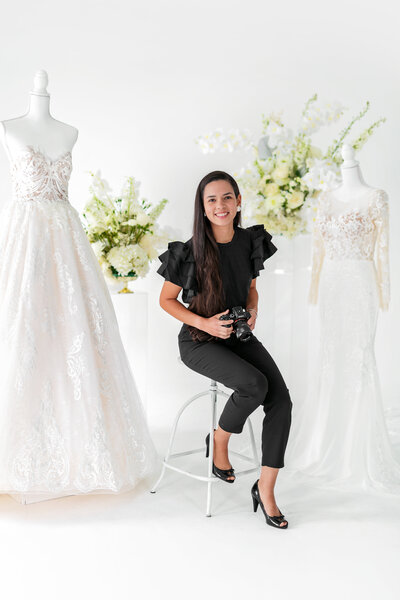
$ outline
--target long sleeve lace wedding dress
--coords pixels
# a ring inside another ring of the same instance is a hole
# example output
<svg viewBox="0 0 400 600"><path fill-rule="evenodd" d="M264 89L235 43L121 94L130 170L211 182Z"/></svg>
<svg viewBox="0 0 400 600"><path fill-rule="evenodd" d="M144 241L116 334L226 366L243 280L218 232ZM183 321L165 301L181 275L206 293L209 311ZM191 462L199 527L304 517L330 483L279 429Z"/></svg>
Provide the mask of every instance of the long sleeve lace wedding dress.
<svg viewBox="0 0 400 600"><path fill-rule="evenodd" d="M123 492L134 487L138 481L153 473L157 461L155 449L149 434L141 403L121 340L111 299L100 268L84 232L77 212L68 201L68 184L72 167L70 151L52 161L38 149L28 146L22 148L12 160L13 201L3 209L0 225L0 493L10 494L25 502L74 494Z"/></svg>
<svg viewBox="0 0 400 600"><path fill-rule="evenodd" d="M331 483L336 482L343 488L378 489L400 494L400 464L395 457L388 436L382 405L379 380L374 352L374 343L379 306L385 310L389 305L388 202L385 191L372 188L366 192L362 208L348 209L329 192L323 193L315 224L310 302L316 303L319 291L320 336L319 359L316 378L307 399L294 410L293 426L287 454L287 465Z"/></svg>

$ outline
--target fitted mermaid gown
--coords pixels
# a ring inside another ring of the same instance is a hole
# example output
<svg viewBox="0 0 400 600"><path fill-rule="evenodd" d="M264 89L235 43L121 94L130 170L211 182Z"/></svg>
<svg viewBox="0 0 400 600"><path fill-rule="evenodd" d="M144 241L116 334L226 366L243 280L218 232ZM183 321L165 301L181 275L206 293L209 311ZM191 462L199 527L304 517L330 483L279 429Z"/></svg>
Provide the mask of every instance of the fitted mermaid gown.
<svg viewBox="0 0 400 600"><path fill-rule="evenodd" d="M322 196L315 223L313 261L310 300L315 303L319 294L320 337L319 356L314 384L310 386L309 394L305 402L299 402L294 411L292 431L287 453L287 465L330 484L337 484L344 488L377 490L400 493L400 466L389 440L383 411L378 374L374 351L375 335L379 305L384 310L388 308L389 298L388 221L388 201L385 191L370 188L366 193L364 208L345 211L329 191Z"/></svg>
<svg viewBox="0 0 400 600"><path fill-rule="evenodd" d="M2 210L0 228L0 492L12 495L22 503L68 495L94 493L118 493L132 489L139 481L153 473L157 463L156 452L149 434L142 406L121 340L111 299L100 268L84 232L77 212L68 201L68 184L72 167L70 151L53 160L31 147L23 147L11 161L13 200Z"/></svg>

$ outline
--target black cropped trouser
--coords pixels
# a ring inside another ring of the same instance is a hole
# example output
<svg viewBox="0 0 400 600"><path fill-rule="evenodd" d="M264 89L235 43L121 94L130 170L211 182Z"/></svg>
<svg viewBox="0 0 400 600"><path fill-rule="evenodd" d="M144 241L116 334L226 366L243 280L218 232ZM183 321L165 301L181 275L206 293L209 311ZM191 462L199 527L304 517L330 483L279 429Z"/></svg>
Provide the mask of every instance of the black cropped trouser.
<svg viewBox="0 0 400 600"><path fill-rule="evenodd" d="M234 334L229 339L204 342L193 341L188 331L182 331L179 336L179 348L182 361L191 369L234 390L227 402L220 417L219 426L224 430L231 433L241 433L247 418L261 404L265 414L262 431L262 466L280 468L284 466L284 456L290 428L292 402L284 380L275 362L259 340L254 336L247 342L239 342Z"/></svg>

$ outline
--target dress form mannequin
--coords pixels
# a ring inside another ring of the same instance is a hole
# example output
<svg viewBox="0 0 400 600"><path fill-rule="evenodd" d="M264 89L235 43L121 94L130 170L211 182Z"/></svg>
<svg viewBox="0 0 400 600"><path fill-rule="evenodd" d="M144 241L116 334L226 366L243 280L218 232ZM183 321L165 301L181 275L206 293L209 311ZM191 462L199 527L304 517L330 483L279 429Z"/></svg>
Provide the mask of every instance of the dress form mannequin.
<svg viewBox="0 0 400 600"><path fill-rule="evenodd" d="M42 70L36 74L28 112L24 116L4 122L0 128L10 163L12 196L2 209L0 219L0 494L8 494L23 504L79 494L118 493L134 488L137 482L152 473L157 463L157 454L149 434L141 402L122 343L112 303L100 266L83 229L78 211L70 204L68 190L72 167L71 151L79 134L76 129L58 121L50 115L46 73Z"/></svg>
<svg viewBox="0 0 400 600"><path fill-rule="evenodd" d="M78 137L78 130L74 127L61 122L52 117L49 110L50 96L47 90L48 76L45 70L38 70L34 77L33 88L30 93L30 103L28 111L25 115L2 122L3 143L10 160L14 159L19 152L29 146L40 152L50 160L54 160L63 154L71 151Z"/></svg>
<svg viewBox="0 0 400 600"><path fill-rule="evenodd" d="M354 149L349 144L344 144L342 148L341 154L343 158L343 162L341 166L342 185L331 192L333 200L337 202L336 208L337 212L347 211L350 204L353 209L362 209L366 207L368 203L368 196L367 192L374 189L366 184L363 178L358 162L354 157Z"/></svg>
<svg viewBox="0 0 400 600"><path fill-rule="evenodd" d="M301 410L295 416L286 458L295 468L341 489L370 490L400 494L400 464L393 453L385 421L374 349L378 310L388 310L390 296L389 247L389 204L385 190L369 187L363 179L352 149L345 145L341 151L344 160L342 168L343 182L337 189L321 193L313 234L313 253L309 300L313 304L319 303L320 341L314 377Z"/></svg>

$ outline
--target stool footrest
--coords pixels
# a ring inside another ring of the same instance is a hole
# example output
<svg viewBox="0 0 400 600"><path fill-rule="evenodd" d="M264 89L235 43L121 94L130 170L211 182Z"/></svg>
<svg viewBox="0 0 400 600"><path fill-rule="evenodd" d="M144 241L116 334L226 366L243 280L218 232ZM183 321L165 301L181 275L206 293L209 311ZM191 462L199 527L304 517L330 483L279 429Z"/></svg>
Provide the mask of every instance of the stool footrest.
<svg viewBox="0 0 400 600"><path fill-rule="evenodd" d="M229 394L219 389L218 384L215 380L211 379L208 390L196 394L187 400L181 407L176 415L170 437L168 449L163 461L163 467L160 476L151 491L154 494L164 476L166 469L174 470L178 473L207 483L207 501L206 516L211 516L211 506L212 484L220 479L213 474L213 447L211 444L209 455L207 460L208 472L207 476L202 475L192 472L171 464L172 459L197 454L201 454L205 453L205 447L203 447L171 454L179 421L184 411L195 401L208 395L211 401L211 416L209 430L209 434L211 438L217 426L217 413L216 415L218 397L229 398ZM249 429L251 448L253 454L252 458L239 452L232 451L232 454L236 456L250 464L251 468L238 471L235 470L235 477L245 475L259 470L260 464L256 447L253 430L250 417L247 421Z"/></svg>
<svg viewBox="0 0 400 600"><path fill-rule="evenodd" d="M179 473L199 480L213 483L220 480L214 475L211 477L199 475L174 466L165 461L163 461L164 466ZM234 475L237 477L243 475L258 471L259 467L258 465L253 468L239 471L235 471Z"/></svg>
<svg viewBox="0 0 400 600"><path fill-rule="evenodd" d="M185 451L177 453L171 454L169 455L168 460L172 458L176 458L178 457L185 456L197 453L203 453L205 452L205 448L203 446L202 448L190 450L191 451Z"/></svg>
<svg viewBox="0 0 400 600"><path fill-rule="evenodd" d="M215 476L211 477L203 476L195 474L192 472L187 471L178 467L176 467L164 461L163 462L164 466L181 474L186 475L195 479L196 479L210 483L213 483L218 480Z"/></svg>

